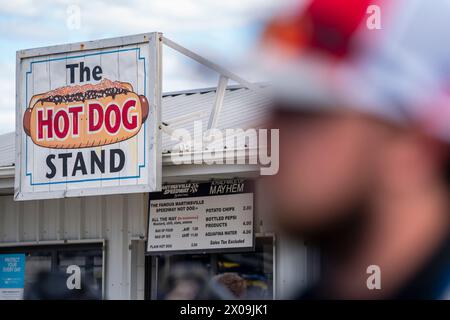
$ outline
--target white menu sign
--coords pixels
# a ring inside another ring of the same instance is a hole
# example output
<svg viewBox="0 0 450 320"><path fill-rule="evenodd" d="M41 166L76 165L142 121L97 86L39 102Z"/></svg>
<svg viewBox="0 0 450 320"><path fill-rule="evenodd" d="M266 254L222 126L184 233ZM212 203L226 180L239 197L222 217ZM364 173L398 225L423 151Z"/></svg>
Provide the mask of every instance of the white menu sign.
<svg viewBox="0 0 450 320"><path fill-rule="evenodd" d="M147 252L151 254L181 251L199 251L231 249L253 249L254 242L253 199L254 195L248 182L241 179L233 179L201 184L195 183L176 184L163 186L162 191L152 195L150 202Z"/></svg>

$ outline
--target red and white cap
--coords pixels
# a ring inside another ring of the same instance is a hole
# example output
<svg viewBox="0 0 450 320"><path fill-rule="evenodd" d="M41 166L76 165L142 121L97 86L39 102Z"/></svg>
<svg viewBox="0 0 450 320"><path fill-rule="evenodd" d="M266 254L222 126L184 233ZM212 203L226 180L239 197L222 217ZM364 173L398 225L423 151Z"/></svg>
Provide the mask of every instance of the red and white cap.
<svg viewBox="0 0 450 320"><path fill-rule="evenodd" d="M266 69L270 72L278 98L295 108L308 108L320 110L343 107L350 108L401 123L418 125L435 136L450 142L450 44L445 40L450 26L450 1L404 0L312 0L301 1L289 11L273 19L268 25L263 36L262 49ZM370 29L371 20L380 18L382 29Z"/></svg>

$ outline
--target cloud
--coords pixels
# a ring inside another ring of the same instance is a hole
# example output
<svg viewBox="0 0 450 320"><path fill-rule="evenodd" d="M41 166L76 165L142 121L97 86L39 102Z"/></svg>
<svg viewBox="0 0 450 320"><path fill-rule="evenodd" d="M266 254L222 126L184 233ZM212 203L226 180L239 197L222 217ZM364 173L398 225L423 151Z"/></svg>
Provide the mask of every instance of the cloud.
<svg viewBox="0 0 450 320"><path fill-rule="evenodd" d="M200 0L158 0L148 1L142 0L120 1L92 0L84 2L69 0L57 0L53 1L45 0L35 1L25 0L11 1L0 7L0 15L11 17L17 21L26 21L26 25L31 31L31 27L52 24L58 27L53 30L58 34L61 30L65 31L67 19L72 13L66 10L71 6L79 6L81 14L81 29L77 32L96 34L107 32L122 33L154 31L177 32L189 32L193 31L204 32L213 29L242 27L253 19L259 18L270 13L272 8L279 4L280 0L234 0L222 1ZM7 31L10 36L14 36L17 30L13 28Z"/></svg>
<svg viewBox="0 0 450 320"><path fill-rule="evenodd" d="M19 49L104 38L153 31L160 31L173 40L221 64L230 64L240 59L245 51L252 45L247 41L251 36L253 24L272 14L274 9L278 7L284 0L229 0L225 1L201 0L91 0L87 1L75 0L15 0L3 2L0 9L0 134L14 130L15 96L15 51ZM202 68L197 64L164 48L164 64L163 91L172 91L217 85L217 75ZM73 12L67 11L70 6L78 6L80 10L80 28L74 30L67 28L67 22Z"/></svg>
<svg viewBox="0 0 450 320"><path fill-rule="evenodd" d="M0 63L0 70L3 70L0 74L0 134L12 131L14 131L15 125L15 87L14 70L14 66L6 64Z"/></svg>
<svg viewBox="0 0 450 320"><path fill-rule="evenodd" d="M36 16L38 12L38 8L32 0L17 0L13 1L4 1L1 6L0 13L8 15L31 17Z"/></svg>

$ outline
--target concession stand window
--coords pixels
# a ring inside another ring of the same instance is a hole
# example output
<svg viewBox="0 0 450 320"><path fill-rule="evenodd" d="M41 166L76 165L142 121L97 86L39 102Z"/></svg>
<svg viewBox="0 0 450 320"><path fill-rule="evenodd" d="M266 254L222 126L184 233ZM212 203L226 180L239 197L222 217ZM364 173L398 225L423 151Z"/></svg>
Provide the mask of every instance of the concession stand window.
<svg viewBox="0 0 450 320"><path fill-rule="evenodd" d="M173 273L176 266L181 266L191 264L201 265L207 273L210 280L217 275L225 273L233 273L238 275L245 280L247 287L247 293L244 299L274 299L274 238L271 236L255 237L255 250L250 252L233 252L197 254L183 254L151 256L146 256L146 274L145 299L164 299L167 293L165 289L165 283L168 275Z"/></svg>
<svg viewBox="0 0 450 320"><path fill-rule="evenodd" d="M24 296L26 296L35 284L40 273L45 272L45 273L56 272L70 276L70 267L76 266L80 269L81 283L81 287L89 287L90 291L94 295L99 298L103 296L104 266L103 243L82 243L84 244L50 245L36 245L24 246L0 247L0 253L5 254L18 253L25 254Z"/></svg>
<svg viewBox="0 0 450 320"><path fill-rule="evenodd" d="M149 194L149 210L146 267L146 281L145 298L150 299L231 299L235 297L241 299L274 299L274 239L272 235L262 234L256 235L255 202L254 182L246 179L232 178L201 183L191 182L163 185L161 192ZM218 278L230 290L226 290L215 282ZM185 296L177 295L181 291L186 292ZM192 298L187 297L188 291Z"/></svg>

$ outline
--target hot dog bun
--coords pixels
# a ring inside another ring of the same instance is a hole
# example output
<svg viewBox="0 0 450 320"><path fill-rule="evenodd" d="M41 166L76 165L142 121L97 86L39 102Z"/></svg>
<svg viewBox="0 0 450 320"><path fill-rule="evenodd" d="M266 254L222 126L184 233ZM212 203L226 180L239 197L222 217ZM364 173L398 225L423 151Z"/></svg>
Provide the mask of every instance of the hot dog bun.
<svg viewBox="0 0 450 320"><path fill-rule="evenodd" d="M81 86L76 86L59 88L49 92L33 96L30 101L29 106L24 112L23 121L24 132L39 146L56 149L60 148L64 149L92 147L106 145L126 140L134 136L139 132L149 113L149 106L146 97L135 93L131 84L127 83L104 79L99 83L95 85L89 84ZM78 126L78 135L68 135L62 139L58 139L54 136L51 138L38 138L38 119L37 110L47 111L51 108L54 116L60 109L70 110L68 109L74 106L83 106L83 112L79 115ZM104 124L96 132L89 132L88 127L89 105L93 103L100 104L103 108L103 113L110 104L117 105L121 113L124 109L124 105L130 100L135 101L132 108L128 108L129 113L128 117L137 117L137 126L128 131L122 124L117 132L111 133L107 131Z"/></svg>

